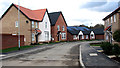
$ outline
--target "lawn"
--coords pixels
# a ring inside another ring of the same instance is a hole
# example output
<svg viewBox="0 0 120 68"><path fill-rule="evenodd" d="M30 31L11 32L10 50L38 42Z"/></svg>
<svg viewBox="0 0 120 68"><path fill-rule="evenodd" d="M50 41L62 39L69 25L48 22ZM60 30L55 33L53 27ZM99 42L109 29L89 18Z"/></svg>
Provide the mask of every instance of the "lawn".
<svg viewBox="0 0 120 68"><path fill-rule="evenodd" d="M92 44L89 46L101 46L101 44Z"/></svg>
<svg viewBox="0 0 120 68"><path fill-rule="evenodd" d="M6 53L16 51L18 51L18 47L11 47L13 48L9 48L1 50L0 49L0 53ZM22 50L34 47L39 46L37 45L30 45L28 46L21 46L20 49ZM41 43L41 45L42 45L42 44Z"/></svg>

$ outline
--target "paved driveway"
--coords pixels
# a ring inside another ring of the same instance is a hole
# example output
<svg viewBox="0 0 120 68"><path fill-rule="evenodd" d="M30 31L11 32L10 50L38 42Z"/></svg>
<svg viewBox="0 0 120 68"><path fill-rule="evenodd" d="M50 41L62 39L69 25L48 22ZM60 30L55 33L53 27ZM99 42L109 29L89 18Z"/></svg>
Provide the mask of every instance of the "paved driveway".
<svg viewBox="0 0 120 68"><path fill-rule="evenodd" d="M33 52L28 53L13 57L8 59L2 60L2 65L5 66L79 66L79 61L78 63L79 59L78 60L79 52L79 45L77 45L81 43L79 42L71 42L67 43L63 42L65 43L55 44L53 45L55 46L52 46L47 49L42 51L38 50L37 50Z"/></svg>

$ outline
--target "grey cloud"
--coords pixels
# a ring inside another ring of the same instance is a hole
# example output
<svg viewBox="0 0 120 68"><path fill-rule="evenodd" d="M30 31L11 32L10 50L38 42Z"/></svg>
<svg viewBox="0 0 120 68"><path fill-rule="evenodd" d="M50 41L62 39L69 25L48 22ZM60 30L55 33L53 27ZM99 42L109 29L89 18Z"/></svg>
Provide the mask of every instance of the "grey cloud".
<svg viewBox="0 0 120 68"><path fill-rule="evenodd" d="M88 9L93 11L104 12L110 12L114 10L118 7L118 2L109 2L105 1L103 2L88 2L80 7L80 8L84 9Z"/></svg>

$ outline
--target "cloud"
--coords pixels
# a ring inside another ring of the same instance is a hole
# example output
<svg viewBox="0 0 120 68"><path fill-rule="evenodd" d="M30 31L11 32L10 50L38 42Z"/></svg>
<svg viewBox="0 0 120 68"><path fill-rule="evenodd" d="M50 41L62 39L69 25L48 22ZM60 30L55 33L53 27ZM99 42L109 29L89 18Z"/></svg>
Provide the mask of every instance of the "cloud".
<svg viewBox="0 0 120 68"><path fill-rule="evenodd" d="M109 0L106 0L102 1L104 0L98 1L100 0L96 1L91 0L90 2L87 2L81 6L80 5L80 9L88 9L92 11L105 12L111 12L117 8L118 6L118 0L114 0L113 2Z"/></svg>

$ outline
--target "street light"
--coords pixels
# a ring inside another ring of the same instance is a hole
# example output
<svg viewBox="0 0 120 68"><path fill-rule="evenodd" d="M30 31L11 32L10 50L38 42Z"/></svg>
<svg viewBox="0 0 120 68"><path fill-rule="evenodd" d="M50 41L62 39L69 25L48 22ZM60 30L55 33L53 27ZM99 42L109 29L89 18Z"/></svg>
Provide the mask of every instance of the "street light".
<svg viewBox="0 0 120 68"><path fill-rule="evenodd" d="M21 0L18 0L18 48L19 46L18 50L20 50L20 6L19 8L20 2L19 1Z"/></svg>

